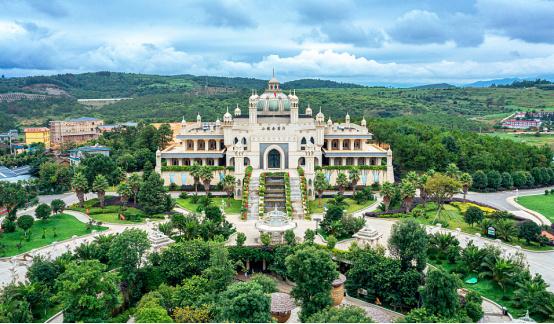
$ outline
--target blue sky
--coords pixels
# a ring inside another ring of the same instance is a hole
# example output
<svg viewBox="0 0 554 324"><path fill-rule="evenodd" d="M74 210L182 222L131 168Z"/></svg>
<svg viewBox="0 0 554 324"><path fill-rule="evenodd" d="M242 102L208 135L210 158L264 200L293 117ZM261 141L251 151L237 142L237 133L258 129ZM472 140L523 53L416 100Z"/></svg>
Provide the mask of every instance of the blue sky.
<svg viewBox="0 0 554 324"><path fill-rule="evenodd" d="M281 80L315 77L368 84L420 84L440 82L460 83L508 77L554 76L554 0L479 0L473 1L451 0L401 1L323 0L241 1L224 0L212 1L122 1L0 0L0 74L14 76L107 70L139 73L212 75L269 78L273 66Z"/></svg>

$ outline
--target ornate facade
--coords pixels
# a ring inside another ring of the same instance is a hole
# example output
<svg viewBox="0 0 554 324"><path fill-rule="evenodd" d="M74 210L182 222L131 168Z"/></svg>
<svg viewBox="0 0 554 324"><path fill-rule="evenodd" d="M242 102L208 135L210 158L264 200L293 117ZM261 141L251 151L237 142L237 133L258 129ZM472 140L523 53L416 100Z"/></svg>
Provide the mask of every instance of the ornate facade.
<svg viewBox="0 0 554 324"><path fill-rule="evenodd" d="M273 77L262 95L253 92L248 101L247 113L237 105L232 114L227 110L222 119L214 122L204 122L199 113L195 122L182 121L181 129L174 144L157 154L156 171L162 175L166 185L173 183L179 186L192 184L193 180L186 168L196 163L212 166L224 166L230 168L213 168L221 170L218 176L214 177L213 184L217 184L226 172L234 172L237 182L236 195L240 197L240 187L247 166L252 166L253 170L295 170L302 166L308 185L309 195L313 197L313 179L318 168L322 168L332 185L339 171L348 173L347 169L340 166L356 166L360 169L362 185L369 185L375 182L381 183L385 181L393 182L392 151L372 143L372 134L367 130L365 118L360 125L352 123L347 113L344 122L333 122L329 117L326 121L321 108L314 118L312 108L308 105L303 113L299 113L299 99L294 91L286 95L280 88L279 81Z"/></svg>

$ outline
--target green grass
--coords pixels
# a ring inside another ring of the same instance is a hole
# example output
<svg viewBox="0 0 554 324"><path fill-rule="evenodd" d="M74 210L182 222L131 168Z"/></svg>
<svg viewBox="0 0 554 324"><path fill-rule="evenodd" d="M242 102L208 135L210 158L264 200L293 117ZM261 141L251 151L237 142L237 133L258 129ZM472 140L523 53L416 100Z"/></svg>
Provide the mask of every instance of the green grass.
<svg viewBox="0 0 554 324"><path fill-rule="evenodd" d="M78 211L87 214L91 218L96 221L107 223L120 224L131 224L142 223L147 216L138 221L123 220L119 219L119 215L122 211L121 206L115 205L108 205L103 208L99 208L99 203L97 198L93 198L84 202L84 207L81 207L77 204L72 205L67 209ZM126 211L137 213L142 213L139 209L132 207L126 207ZM158 216L156 215L150 217L156 218Z"/></svg>
<svg viewBox="0 0 554 324"><path fill-rule="evenodd" d="M516 142L529 144L530 145L539 146L548 145L549 147L554 149L554 135L548 135L541 134L539 137L534 134L520 134L509 132L494 132L492 133L486 133L487 135L492 136L499 137L503 139L509 139Z"/></svg>
<svg viewBox="0 0 554 324"><path fill-rule="evenodd" d="M369 200L361 204L357 204L354 200L350 198L346 198L345 201L347 205L347 210L346 208L347 213L352 213L360 210L367 207L375 202L375 200ZM324 207L331 198L321 198L321 207L319 203L319 198L314 199L316 200L312 200L308 201L310 209L312 213L324 213Z"/></svg>
<svg viewBox="0 0 554 324"><path fill-rule="evenodd" d="M230 203L229 207L227 207L227 198L212 198L212 205L219 207L224 203L225 205L224 209L226 214L240 214L241 204L242 200L236 200L231 198L229 201ZM199 205L192 202L190 197L186 198L187 199L177 198L176 201L177 205L192 212L196 212Z"/></svg>
<svg viewBox="0 0 554 324"><path fill-rule="evenodd" d="M91 233L87 229L87 225L81 222L71 215L63 214L52 215L48 220L40 220L36 221L30 230L30 241L26 241L24 237L24 232L18 228L15 232L9 233L5 233L0 236L0 240L5 246L2 256L11 256L26 252L36 248L48 245L55 241L61 241L70 238L74 235L80 236ZM101 231L107 229L106 227L94 226L93 229ZM17 244L21 241L22 246L18 250ZM43 230L45 230L45 238L42 238ZM54 238L54 228L57 235Z"/></svg>
<svg viewBox="0 0 554 324"><path fill-rule="evenodd" d="M454 230L459 227L463 233L474 234L481 233L481 228L478 224L470 225L466 223L460 210L455 206L447 204L444 207L438 220L448 223L448 229ZM553 250L554 248L549 246L541 246L538 244L532 242L528 245L525 240L520 239L516 237L513 237L510 242L504 242L508 244L521 246L523 248L536 251L546 251ZM418 217L414 219L421 224L428 225L432 225L436 215L436 207L435 209L431 209L426 212L426 217ZM434 203L429 203L429 206L434 206Z"/></svg>
<svg viewBox="0 0 554 324"><path fill-rule="evenodd" d="M489 279L482 278L478 278L478 282L475 284L468 284L464 282L470 275L462 277L462 287L468 289L473 290L485 297L507 308L510 313L515 317L519 317L525 315L525 310L517 307L511 298L513 294L513 288L507 288L505 292L496 283ZM451 272L460 266L460 261L455 264L450 264L443 260L441 264L439 264L434 260L428 262L433 266L446 271Z"/></svg>
<svg viewBox="0 0 554 324"><path fill-rule="evenodd" d="M539 194L541 195L521 196L516 199L518 203L527 208L538 212L547 217L550 221L554 222L554 195L549 195Z"/></svg>

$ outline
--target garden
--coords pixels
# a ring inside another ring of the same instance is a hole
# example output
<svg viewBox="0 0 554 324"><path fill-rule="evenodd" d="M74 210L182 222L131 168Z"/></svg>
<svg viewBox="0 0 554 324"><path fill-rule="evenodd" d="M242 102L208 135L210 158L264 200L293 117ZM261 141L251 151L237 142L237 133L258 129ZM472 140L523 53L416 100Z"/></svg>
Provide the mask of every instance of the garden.
<svg viewBox="0 0 554 324"><path fill-rule="evenodd" d="M44 219L40 219L33 222L28 228L24 225L22 225L22 221L17 222L24 227L19 226L12 232L0 233L0 256L5 257L19 254L57 242L68 239L75 235L80 236L90 234L93 230L98 231L102 231L108 228L91 224L83 223L70 215L59 213L50 216ZM18 217L21 218L25 219L25 215Z"/></svg>
<svg viewBox="0 0 554 324"><path fill-rule="evenodd" d="M67 209L78 211L87 214L92 219L98 222L120 224L142 223L147 216L141 209L131 206L123 206L120 202L118 196L106 196L105 205L102 207L97 197L84 202L83 207L80 207L78 203L72 205ZM147 217L158 218L163 218L164 214L158 214Z"/></svg>
<svg viewBox="0 0 554 324"><path fill-rule="evenodd" d="M176 199L177 205L191 212L198 212L201 207L205 204L204 201L206 198L206 196L194 195L187 195L185 194ZM242 201L231 198L223 197L211 197L212 203L215 206L219 207L224 206L224 210L226 214L240 214L242 205Z"/></svg>

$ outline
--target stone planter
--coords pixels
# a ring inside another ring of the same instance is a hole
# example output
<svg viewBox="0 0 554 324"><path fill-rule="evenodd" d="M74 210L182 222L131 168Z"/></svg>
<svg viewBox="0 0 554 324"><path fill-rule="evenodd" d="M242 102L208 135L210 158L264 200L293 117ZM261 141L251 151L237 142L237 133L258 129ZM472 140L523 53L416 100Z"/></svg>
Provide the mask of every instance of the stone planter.
<svg viewBox="0 0 554 324"><path fill-rule="evenodd" d="M331 295L333 303L333 307L341 304L344 298L345 291L344 286L344 282L346 281L346 277L342 274L339 274L339 277L332 282L333 287L331 291Z"/></svg>
<svg viewBox="0 0 554 324"><path fill-rule="evenodd" d="M290 295L285 293L280 292L276 292L271 294L271 314L274 319L279 323L284 323L290 318L292 309L294 309L296 306L293 300Z"/></svg>

